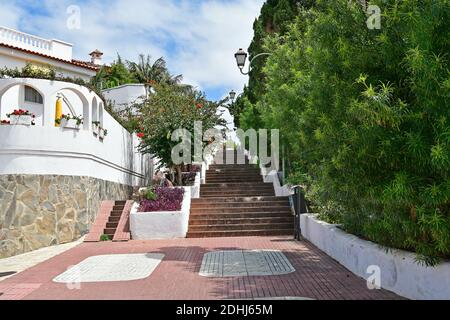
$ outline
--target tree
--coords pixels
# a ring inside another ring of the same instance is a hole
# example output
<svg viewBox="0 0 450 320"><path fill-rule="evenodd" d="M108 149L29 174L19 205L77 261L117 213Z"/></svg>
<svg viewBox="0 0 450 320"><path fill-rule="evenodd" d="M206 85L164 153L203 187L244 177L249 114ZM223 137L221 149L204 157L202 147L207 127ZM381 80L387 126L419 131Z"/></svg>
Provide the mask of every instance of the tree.
<svg viewBox="0 0 450 320"><path fill-rule="evenodd" d="M193 135L194 133L194 121L202 121L203 131L225 124L218 112L219 104L207 100L203 94L194 90L187 91L178 86L166 84L154 84L155 93L148 99L138 107L138 121L139 125L137 131L142 140L140 147L140 151L145 154L150 154L160 159L163 165L171 169L172 172L176 172L176 183L181 186L182 180L181 173L182 167L189 163L174 164L172 157L172 149L179 144L179 141L172 141L172 133L178 129L185 129ZM208 142L203 141L201 146L205 147Z"/></svg>
<svg viewBox="0 0 450 320"><path fill-rule="evenodd" d="M101 90L118 86L135 82L132 75L118 53L117 60L112 63L111 66L102 66L99 72L92 79L91 83Z"/></svg>
<svg viewBox="0 0 450 320"><path fill-rule="evenodd" d="M144 56L146 55L141 54L138 59L138 62L134 62L128 61L128 67L131 73L135 79L138 83L149 84L157 83L176 84L181 83L182 79L182 75L173 76L169 74L166 63L165 59L161 57L153 62L150 55Z"/></svg>

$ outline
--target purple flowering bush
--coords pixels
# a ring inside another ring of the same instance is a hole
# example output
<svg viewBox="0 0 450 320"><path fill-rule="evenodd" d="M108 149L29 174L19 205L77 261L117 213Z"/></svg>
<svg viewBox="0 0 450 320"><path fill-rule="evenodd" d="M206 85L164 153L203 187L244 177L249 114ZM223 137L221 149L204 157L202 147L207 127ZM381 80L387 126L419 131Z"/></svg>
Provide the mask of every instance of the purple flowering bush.
<svg viewBox="0 0 450 320"><path fill-rule="evenodd" d="M156 200L144 200L140 202L139 212L145 212L168 211L177 211L181 210L185 190L182 188L173 188L159 187L155 187L153 190L156 196Z"/></svg>

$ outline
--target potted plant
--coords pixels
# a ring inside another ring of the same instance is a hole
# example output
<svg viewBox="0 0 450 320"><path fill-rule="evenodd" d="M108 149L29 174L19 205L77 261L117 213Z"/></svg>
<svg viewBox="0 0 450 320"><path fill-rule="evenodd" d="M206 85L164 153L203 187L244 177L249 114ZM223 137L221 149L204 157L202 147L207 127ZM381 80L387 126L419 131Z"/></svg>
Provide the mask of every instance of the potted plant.
<svg viewBox="0 0 450 320"><path fill-rule="evenodd" d="M10 124L15 125L22 125L29 126L34 125L34 123L33 119L35 118L35 115L30 112L31 111L20 109L18 109L9 114L7 114L7 116L10 120Z"/></svg>
<svg viewBox="0 0 450 320"><path fill-rule="evenodd" d="M94 135L98 135L100 130L100 121L93 121L92 124L92 128Z"/></svg>
<svg viewBox="0 0 450 320"><path fill-rule="evenodd" d="M6 120L2 120L0 124L1 125L10 125L10 121Z"/></svg>
<svg viewBox="0 0 450 320"><path fill-rule="evenodd" d="M73 116L68 114L66 115L62 114L61 119L57 119L56 122L56 123L60 124L63 128L79 130L81 125L83 122L83 118L80 116Z"/></svg>
<svg viewBox="0 0 450 320"><path fill-rule="evenodd" d="M99 127L99 138L103 140L108 134L108 130L101 127Z"/></svg>

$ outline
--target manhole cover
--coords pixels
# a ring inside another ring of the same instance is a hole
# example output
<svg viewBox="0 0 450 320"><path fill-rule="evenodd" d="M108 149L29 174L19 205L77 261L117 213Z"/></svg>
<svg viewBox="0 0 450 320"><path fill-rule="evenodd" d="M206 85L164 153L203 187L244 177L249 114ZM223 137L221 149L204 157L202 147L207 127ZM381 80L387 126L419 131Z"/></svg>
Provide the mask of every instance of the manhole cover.
<svg viewBox="0 0 450 320"><path fill-rule="evenodd" d="M164 257L164 254L154 253L146 254L122 254L95 256L86 259L77 265L70 268L65 272L55 278L53 281L59 283L74 283L97 282L104 282L127 281L137 280L147 278L157 267Z"/></svg>
<svg viewBox="0 0 450 320"><path fill-rule="evenodd" d="M10 272L6 272L0 273L0 278L10 276L15 274L18 272L12 271Z"/></svg>
<svg viewBox="0 0 450 320"><path fill-rule="evenodd" d="M281 251L259 250L228 250L226 251L217 251L208 253L204 255L200 272L200 276L209 277L225 277L248 276L264 276L285 275L296 271L287 258Z"/></svg>

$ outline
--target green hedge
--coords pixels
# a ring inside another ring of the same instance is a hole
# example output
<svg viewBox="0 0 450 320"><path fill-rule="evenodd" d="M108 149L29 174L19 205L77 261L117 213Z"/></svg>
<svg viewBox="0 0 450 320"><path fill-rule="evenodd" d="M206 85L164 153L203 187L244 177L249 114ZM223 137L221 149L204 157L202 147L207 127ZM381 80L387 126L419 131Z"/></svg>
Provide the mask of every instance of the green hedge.
<svg viewBox="0 0 450 320"><path fill-rule="evenodd" d="M302 10L286 36L269 38L265 48L274 52L264 68L267 84L264 95L256 103L246 107L240 121L251 120L251 114L259 113L266 128L280 128L289 161L293 164L290 177L291 182L304 184L315 211L330 221L342 223L346 230L362 237L390 247L416 251L419 259L429 264L437 263L438 258L450 256L450 123L450 0L381 0L372 2L380 7L383 13L381 30L369 30L366 25L367 16L356 1L336 0L332 1L317 1L314 9Z"/></svg>

